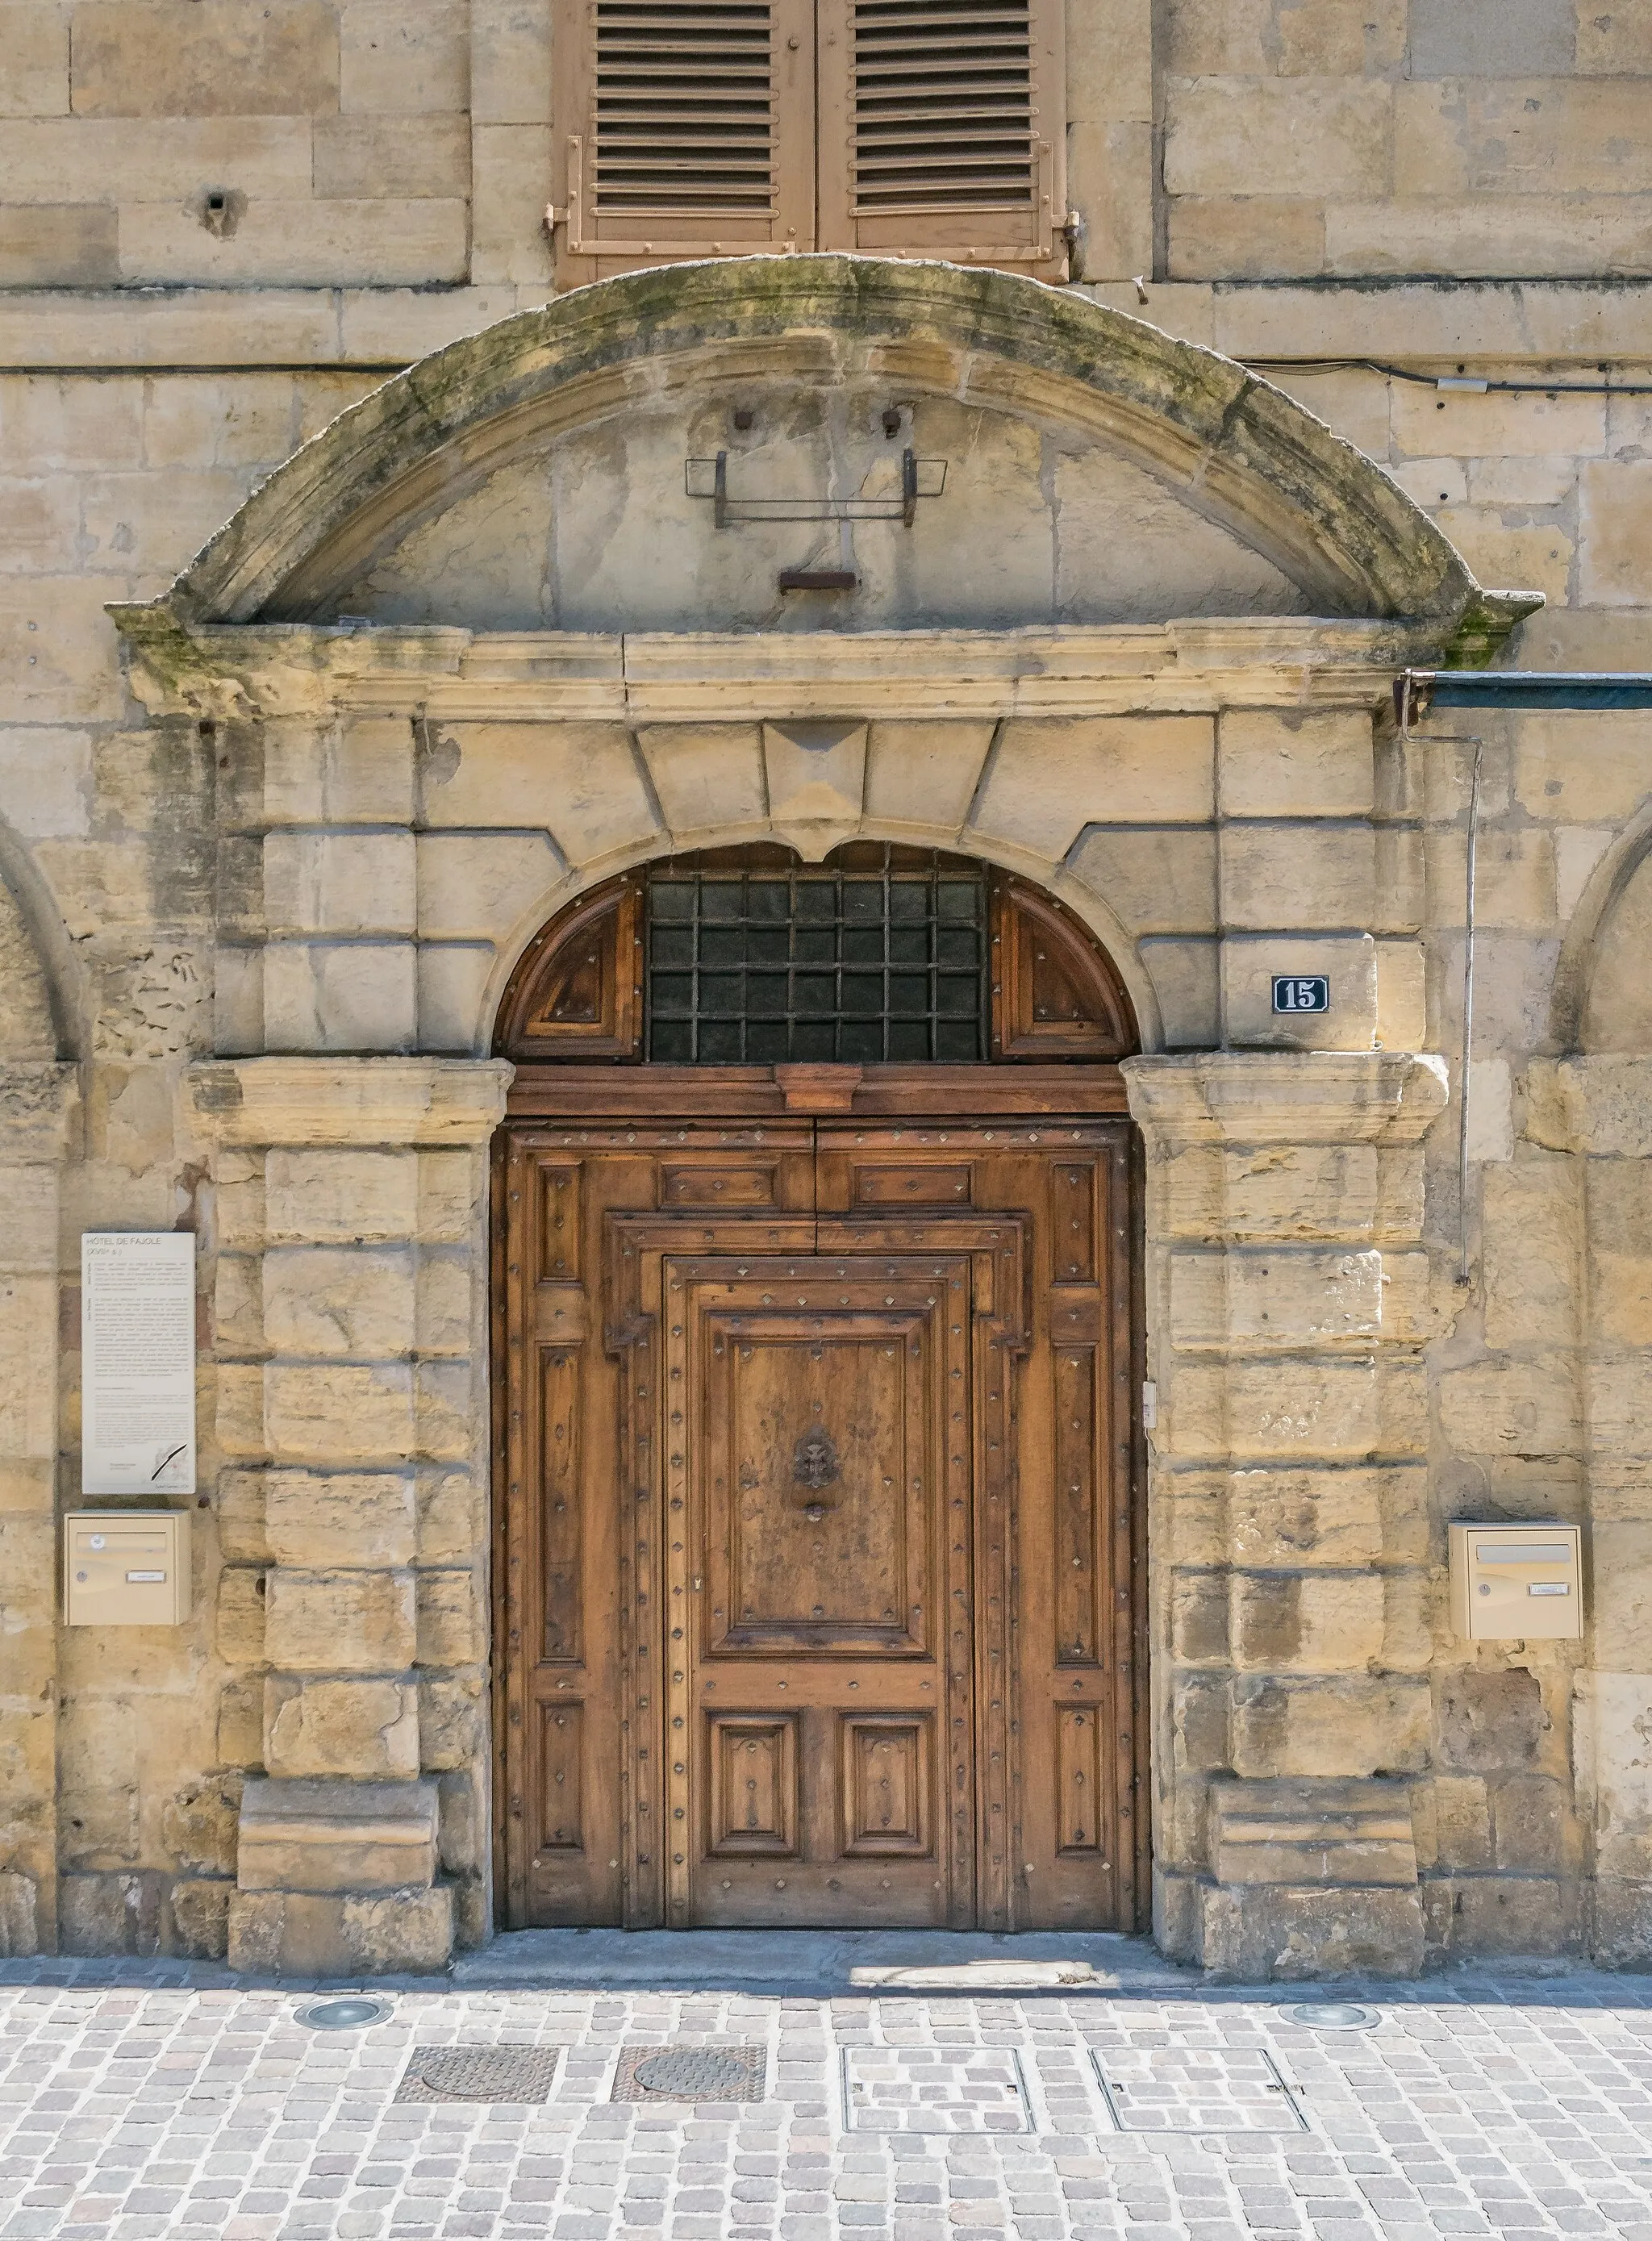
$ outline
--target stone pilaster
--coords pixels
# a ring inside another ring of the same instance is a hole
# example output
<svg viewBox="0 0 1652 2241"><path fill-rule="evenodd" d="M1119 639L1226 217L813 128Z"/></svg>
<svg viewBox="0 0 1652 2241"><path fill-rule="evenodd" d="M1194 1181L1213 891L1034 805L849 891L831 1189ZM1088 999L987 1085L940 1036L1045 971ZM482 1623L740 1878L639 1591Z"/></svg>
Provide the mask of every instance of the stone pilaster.
<svg viewBox="0 0 1652 2241"><path fill-rule="evenodd" d="M1582 1174L1584 1218L1582 1354L1587 1532L1584 1663L1573 1677L1573 1752L1578 1810L1593 1836L1591 1952L1602 1965L1643 1968L1652 1962L1652 1057L1614 1054L1534 1063L1527 1080L1527 1138L1554 1151L1575 1154Z"/></svg>
<svg viewBox="0 0 1652 2241"><path fill-rule="evenodd" d="M219 1646L242 1669L232 1688L244 1724L257 1704L264 1775L246 1784L229 1945L235 1965L311 1972L442 1967L454 1942L484 1935L486 1432L485 1145L503 1111L509 1066L464 1060L258 1058L198 1066L191 1075L194 1112L212 1147L217 1205L217 1435L227 1464L218 1497L251 1560L223 1573L218 1616Z"/></svg>
<svg viewBox="0 0 1652 2241"><path fill-rule="evenodd" d="M55 1491L57 1433L58 1233L59 1182L76 1082L75 1068L47 1060L0 1065L0 1958L56 1950L57 1942L56 1593Z"/></svg>
<svg viewBox="0 0 1652 2241"><path fill-rule="evenodd" d="M1349 1970L1415 1974L1424 1937L1408 1777L1427 1765L1429 1715L1426 1621L1428 1410L1421 1357L1428 1303L1421 1138L1446 1101L1444 1062L1427 1056L1377 1054L1223 1054L1128 1061L1131 1108L1146 1137L1148 1375L1156 1386L1157 1426L1150 1434L1155 1712L1155 1924L1166 1950L1232 1977L1314 1976Z"/></svg>

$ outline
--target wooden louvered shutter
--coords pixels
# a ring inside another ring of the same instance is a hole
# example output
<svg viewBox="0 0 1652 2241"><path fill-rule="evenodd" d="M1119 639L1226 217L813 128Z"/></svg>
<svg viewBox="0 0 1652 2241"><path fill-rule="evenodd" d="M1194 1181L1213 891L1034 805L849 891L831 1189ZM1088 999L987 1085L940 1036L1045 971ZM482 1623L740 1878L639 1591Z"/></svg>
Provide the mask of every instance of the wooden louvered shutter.
<svg viewBox="0 0 1652 2241"><path fill-rule="evenodd" d="M558 233L559 286L675 259L813 246L814 10L812 0L572 0L559 17L556 57L558 132L565 171Z"/></svg>
<svg viewBox="0 0 1652 2241"><path fill-rule="evenodd" d="M1009 266L1050 278L1066 278L1062 0L818 0L819 55L819 247Z"/></svg>

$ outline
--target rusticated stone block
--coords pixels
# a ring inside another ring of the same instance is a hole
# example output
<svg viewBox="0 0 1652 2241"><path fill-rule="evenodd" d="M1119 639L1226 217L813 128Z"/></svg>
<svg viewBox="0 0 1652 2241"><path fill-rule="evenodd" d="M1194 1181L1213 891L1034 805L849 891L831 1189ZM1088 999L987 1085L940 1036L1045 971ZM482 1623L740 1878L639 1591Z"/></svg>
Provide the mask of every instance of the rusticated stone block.
<svg viewBox="0 0 1652 2241"><path fill-rule="evenodd" d="M1571 1940L1561 1884L1552 1879L1498 1875L1461 1876L1428 1887L1431 1915L1438 1924L1446 1950L1455 1957L1485 1958L1515 1956L1553 1957L1567 1950Z"/></svg>
<svg viewBox="0 0 1652 2241"><path fill-rule="evenodd" d="M1644 1969L1652 1962L1652 1880L1634 1881L1602 1876L1595 1885L1593 1956L1599 1964L1610 1967Z"/></svg>
<svg viewBox="0 0 1652 2241"><path fill-rule="evenodd" d="M270 1151L266 1166L265 1199L268 1234L272 1242L364 1244L410 1238L418 1233L421 1157L413 1152L278 1148Z"/></svg>
<svg viewBox="0 0 1652 2241"><path fill-rule="evenodd" d="M1227 1577L1220 1573L1182 1573L1176 1577L1171 1593L1171 1653L1180 1662L1187 1664L1225 1664L1228 1657L1228 1600Z"/></svg>
<svg viewBox="0 0 1652 2241"><path fill-rule="evenodd" d="M427 1566L470 1562L484 1542L485 1527L476 1483L466 1471L437 1468L418 1474L418 1562Z"/></svg>
<svg viewBox="0 0 1652 2241"><path fill-rule="evenodd" d="M1361 1671L1382 1656L1385 1632L1384 1579L1380 1574L1236 1574L1231 1582L1234 1662L1241 1670L1319 1672Z"/></svg>
<svg viewBox="0 0 1652 2241"><path fill-rule="evenodd" d="M1496 1864L1500 1870L1547 1876L1557 1876L1565 1865L1566 1796L1561 1782L1541 1775L1515 1774L1495 1776L1488 1783Z"/></svg>
<svg viewBox="0 0 1652 2241"><path fill-rule="evenodd" d="M30 1876L14 1870L0 1871L0 1959L29 1958L40 1949L40 1926L37 1910L38 1889Z"/></svg>
<svg viewBox="0 0 1652 2241"><path fill-rule="evenodd" d="M346 1473L335 1475L278 1469L266 1475L266 1527L271 1553L278 1563L304 1569L389 1569L405 1566L411 1561L415 1542L414 1488L411 1476L385 1473Z"/></svg>
<svg viewBox="0 0 1652 2241"><path fill-rule="evenodd" d="M421 1572L417 1575L418 1661L421 1666L457 1667L478 1662L485 1652L476 1577L470 1570Z"/></svg>
<svg viewBox="0 0 1652 2241"><path fill-rule="evenodd" d="M423 1767L429 1771L446 1771L465 1768L474 1761L485 1743L483 1716L483 1685L479 1676L421 1679L418 1689L419 1748Z"/></svg>
<svg viewBox="0 0 1652 2241"><path fill-rule="evenodd" d="M418 1973L435 1974L445 1970L452 1954L453 1930L451 1890L443 1886L364 1896L332 1896L272 1890L234 1893L229 1904L228 1957L231 1967L245 1972L300 1977Z"/></svg>
<svg viewBox="0 0 1652 2241"><path fill-rule="evenodd" d="M172 1930L171 1947L187 1957L221 1961L226 1955L228 1906L236 1889L232 1881L224 1877L179 1880L171 1885L169 1896Z"/></svg>
<svg viewBox="0 0 1652 2241"><path fill-rule="evenodd" d="M1490 1671L1464 1669L1438 1676L1438 1748L1441 1764L1455 1770L1480 1774L1519 1770L1535 1765L1548 1724L1543 1707L1541 1685L1535 1675L1521 1669Z"/></svg>
<svg viewBox="0 0 1652 2241"><path fill-rule="evenodd" d="M1232 1766L1245 1776L1339 1776L1419 1771L1428 1762L1431 1708L1426 1680L1329 1677L1239 1679L1234 1683Z"/></svg>
<svg viewBox="0 0 1652 2241"><path fill-rule="evenodd" d="M277 1567L269 1573L266 1649L270 1663L288 1671L392 1673L411 1666L415 1652L414 1582L411 1571L309 1570Z"/></svg>
<svg viewBox="0 0 1652 2241"><path fill-rule="evenodd" d="M419 1773L419 1726L417 1696L411 1684L386 1679L302 1681L284 1674L266 1682L264 1763L271 1776L293 1777L344 1776L375 1780L411 1779Z"/></svg>
<svg viewBox="0 0 1652 2241"><path fill-rule="evenodd" d="M1421 1974L1424 1957L1423 1910L1416 1887L1290 1888L1266 1885L1249 1888L1205 1887L1201 1897L1198 1957L1214 1981L1237 1983L1309 1980L1353 1976L1410 1979Z"/></svg>
<svg viewBox="0 0 1652 2241"><path fill-rule="evenodd" d="M160 1836L166 1850L182 1868L199 1874L232 1876L235 1870L237 1827L242 1783L239 1775L231 1775L178 1792L162 1810Z"/></svg>
<svg viewBox="0 0 1652 2241"><path fill-rule="evenodd" d="M485 1420L485 1409L479 1407L476 1373L470 1361L419 1361L414 1374L418 1449L421 1457L435 1461L462 1462L469 1459L477 1447L478 1425Z"/></svg>
<svg viewBox="0 0 1652 2241"><path fill-rule="evenodd" d="M1216 1781L1210 1794L1211 1867L1219 1883L1224 1885L1416 1885L1417 1864L1409 1784L1401 1782L1321 1780Z"/></svg>
<svg viewBox="0 0 1652 2241"><path fill-rule="evenodd" d="M263 1328L268 1345L276 1351L298 1355L350 1356L362 1361L405 1355L413 1348L415 1329L415 1270L411 1248L272 1248L262 1260Z"/></svg>
<svg viewBox="0 0 1652 2241"><path fill-rule="evenodd" d="M409 1367L388 1364L365 1367L350 1363L271 1363L264 1370L264 1416L269 1451L275 1459L334 1465L361 1460L400 1458L411 1453L413 1438L413 1374Z"/></svg>
<svg viewBox="0 0 1652 2241"><path fill-rule="evenodd" d="M241 1890L338 1894L398 1890L428 1886L435 1872L438 1800L434 1782L367 1782L329 1779L249 1780L243 1797L239 1836L237 1880Z"/></svg>
<svg viewBox="0 0 1652 2241"><path fill-rule="evenodd" d="M220 1576L217 1593L217 1642L219 1655L232 1664L262 1663L265 1654L266 1599L265 1575L263 1570L239 1567L226 1569Z"/></svg>
<svg viewBox="0 0 1652 2241"><path fill-rule="evenodd" d="M224 1767L251 1769L262 1764L264 1716L263 1712L264 1686L262 1680L237 1680L226 1683L220 1692L217 1725L217 1758Z"/></svg>

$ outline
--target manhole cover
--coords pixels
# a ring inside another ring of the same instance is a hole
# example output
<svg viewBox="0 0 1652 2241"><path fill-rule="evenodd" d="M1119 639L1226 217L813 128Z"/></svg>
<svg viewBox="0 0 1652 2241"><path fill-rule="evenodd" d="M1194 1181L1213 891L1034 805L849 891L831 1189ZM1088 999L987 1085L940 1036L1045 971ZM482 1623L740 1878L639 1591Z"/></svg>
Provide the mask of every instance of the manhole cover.
<svg viewBox="0 0 1652 2241"><path fill-rule="evenodd" d="M1027 2079L1019 2054L1013 2048L899 2046L854 2046L843 2050L844 2103L849 2131L957 2134L1031 2131L1033 2128Z"/></svg>
<svg viewBox="0 0 1652 2241"><path fill-rule="evenodd" d="M1309 2129L1296 2093L1264 2048L1171 2046L1158 2048L1091 2049L1091 2056L1116 2128L1122 2132L1146 2134L1292 2133Z"/></svg>
<svg viewBox="0 0 1652 2241"><path fill-rule="evenodd" d="M1283 2010L1286 2019L1310 2029L1338 2030L1364 2030L1375 2028L1381 2020L1379 2011L1354 2003L1302 2003Z"/></svg>
<svg viewBox="0 0 1652 2241"><path fill-rule="evenodd" d="M297 2020L311 2028L324 2030L348 2030L369 2027L388 2018L392 2010L388 2001L369 1996L336 1997L302 2006L297 2011Z"/></svg>
<svg viewBox="0 0 1652 2241"><path fill-rule="evenodd" d="M640 2103L652 2101L753 2103L763 2099L766 2065L765 2050L749 2046L692 2047L631 2048L622 2050L612 2097L612 2101Z"/></svg>
<svg viewBox="0 0 1652 2241"><path fill-rule="evenodd" d="M416 2049L397 2092L397 2101L424 2103L537 2104L546 2100L562 2051L560 2048L448 2047Z"/></svg>

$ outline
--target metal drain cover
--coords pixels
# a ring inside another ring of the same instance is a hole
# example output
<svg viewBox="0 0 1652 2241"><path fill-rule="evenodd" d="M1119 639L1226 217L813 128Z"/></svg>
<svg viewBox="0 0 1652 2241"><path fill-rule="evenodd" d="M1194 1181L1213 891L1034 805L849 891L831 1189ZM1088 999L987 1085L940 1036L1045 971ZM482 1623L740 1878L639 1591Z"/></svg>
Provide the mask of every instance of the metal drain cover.
<svg viewBox="0 0 1652 2241"><path fill-rule="evenodd" d="M311 2028L324 2030L343 2030L366 2028L387 2019L392 2012L390 2002L371 1996L351 1996L328 1999L299 2007L296 2019Z"/></svg>
<svg viewBox="0 0 1652 2241"><path fill-rule="evenodd" d="M512 2047L445 2047L416 2049L395 2096L398 2102L436 2103L539 2104L546 2100L563 2050Z"/></svg>
<svg viewBox="0 0 1652 2241"><path fill-rule="evenodd" d="M763 2098L767 2059L764 2049L742 2045L728 2047L684 2046L660 2048L630 2048L622 2050L612 2097L613 2101L640 2103L652 2101L752 2103Z"/></svg>
<svg viewBox="0 0 1652 2241"><path fill-rule="evenodd" d="M1363 2030L1375 2028L1381 2019L1379 2011L1360 2004L1344 2003L1301 2003L1283 2010L1286 2019L1310 2029L1343 2030Z"/></svg>

